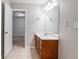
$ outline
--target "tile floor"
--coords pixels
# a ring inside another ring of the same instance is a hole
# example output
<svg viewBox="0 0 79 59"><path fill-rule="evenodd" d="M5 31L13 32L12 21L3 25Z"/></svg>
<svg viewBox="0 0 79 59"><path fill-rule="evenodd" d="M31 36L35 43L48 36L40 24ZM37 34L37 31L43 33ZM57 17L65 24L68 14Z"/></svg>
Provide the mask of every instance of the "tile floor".
<svg viewBox="0 0 79 59"><path fill-rule="evenodd" d="M28 47L24 47L26 48L22 47L23 44L21 42L23 41L19 42L18 40L13 42L15 42L13 45L13 49L12 50L5 59L39 59L39 57L35 49L36 48L31 48L27 46ZM22 38L21 37L21 39L22 39Z"/></svg>

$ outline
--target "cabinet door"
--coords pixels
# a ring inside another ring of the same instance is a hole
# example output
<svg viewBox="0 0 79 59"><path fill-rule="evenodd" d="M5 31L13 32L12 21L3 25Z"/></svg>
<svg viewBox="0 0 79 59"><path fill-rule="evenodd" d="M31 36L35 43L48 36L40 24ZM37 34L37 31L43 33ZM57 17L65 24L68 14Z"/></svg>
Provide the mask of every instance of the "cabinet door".
<svg viewBox="0 0 79 59"><path fill-rule="evenodd" d="M37 36L36 35L34 36L35 40L35 45L37 51Z"/></svg>
<svg viewBox="0 0 79 59"><path fill-rule="evenodd" d="M43 40L41 46L42 44L42 49L40 50L41 52L41 57L40 55L41 59L58 59L58 41L55 41L51 40L53 41L49 40Z"/></svg>
<svg viewBox="0 0 79 59"><path fill-rule="evenodd" d="M37 50L39 54L40 50L39 52L40 49L40 39L41 38L37 37Z"/></svg>

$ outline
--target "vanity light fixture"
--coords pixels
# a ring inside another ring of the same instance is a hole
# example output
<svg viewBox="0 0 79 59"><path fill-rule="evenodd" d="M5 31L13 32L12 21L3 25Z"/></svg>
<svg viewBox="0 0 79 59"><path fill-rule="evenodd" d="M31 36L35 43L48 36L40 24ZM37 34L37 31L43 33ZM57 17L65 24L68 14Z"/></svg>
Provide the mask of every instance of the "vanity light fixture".
<svg viewBox="0 0 79 59"><path fill-rule="evenodd" d="M56 6L57 6L57 4L54 0L53 2L48 2L48 3L44 8L45 11L49 11L50 10Z"/></svg>

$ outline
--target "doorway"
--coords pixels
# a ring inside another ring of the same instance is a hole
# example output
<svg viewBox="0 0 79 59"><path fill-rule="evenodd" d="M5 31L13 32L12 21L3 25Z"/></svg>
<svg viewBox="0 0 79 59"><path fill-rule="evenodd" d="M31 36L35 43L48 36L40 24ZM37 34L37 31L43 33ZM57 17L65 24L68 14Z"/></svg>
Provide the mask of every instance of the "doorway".
<svg viewBox="0 0 79 59"><path fill-rule="evenodd" d="M13 10L13 46L23 47L24 49L25 45L25 11Z"/></svg>

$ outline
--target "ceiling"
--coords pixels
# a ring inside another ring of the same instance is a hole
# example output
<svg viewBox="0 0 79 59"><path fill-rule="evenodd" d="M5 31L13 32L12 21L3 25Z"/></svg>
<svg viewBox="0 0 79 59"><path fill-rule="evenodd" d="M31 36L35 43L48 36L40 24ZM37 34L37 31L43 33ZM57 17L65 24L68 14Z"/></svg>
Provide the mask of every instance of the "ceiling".
<svg viewBox="0 0 79 59"><path fill-rule="evenodd" d="M30 4L44 4L48 2L50 0L12 0L12 3L19 3Z"/></svg>

